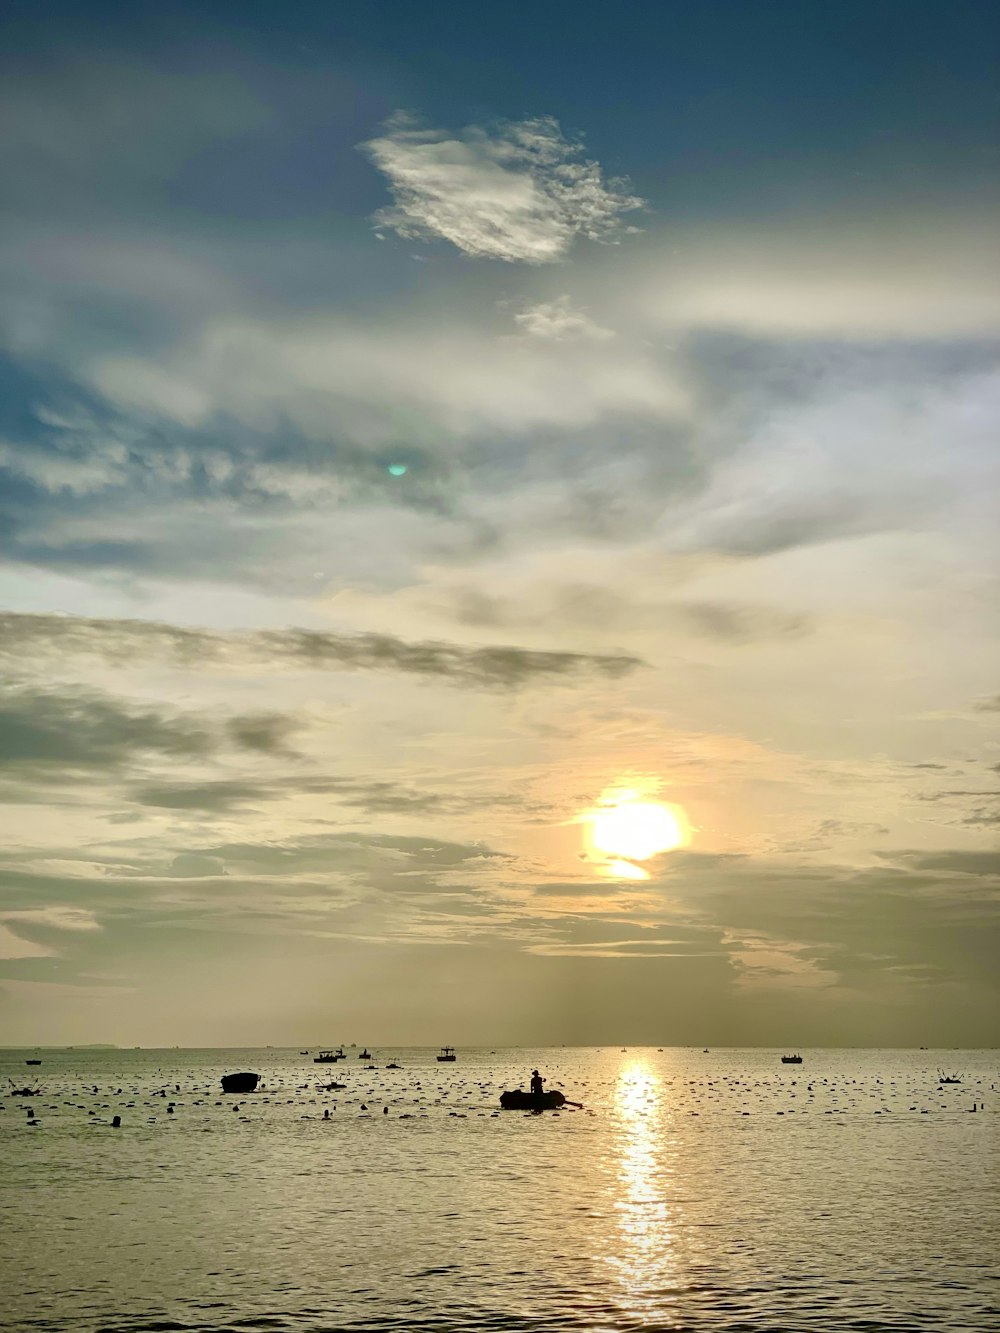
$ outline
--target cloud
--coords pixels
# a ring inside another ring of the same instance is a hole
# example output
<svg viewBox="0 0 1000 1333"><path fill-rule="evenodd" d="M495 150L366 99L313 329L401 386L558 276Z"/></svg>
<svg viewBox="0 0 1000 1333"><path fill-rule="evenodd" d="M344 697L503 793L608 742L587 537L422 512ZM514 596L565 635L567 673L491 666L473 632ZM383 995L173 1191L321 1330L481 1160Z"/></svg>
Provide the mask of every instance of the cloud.
<svg viewBox="0 0 1000 1333"><path fill-rule="evenodd" d="M1000 257L993 217L942 209L935 217L920 209L909 216L834 216L828 213L761 230L751 222L673 234L654 266L634 288L635 299L662 327L726 329L796 339L824 336L847 339L928 339L994 335L1000 328Z"/></svg>
<svg viewBox="0 0 1000 1333"><path fill-rule="evenodd" d="M993 852L887 853L879 864L857 866L706 855L689 851L660 858L659 888L669 901L727 929L732 941L746 939L745 981L751 985L756 963L771 964L757 951L762 946L788 956L772 960L780 971L805 963L819 986L834 978L841 988L893 986L892 970L927 971L926 984L947 981L996 989L995 956L1000 940L1000 854Z"/></svg>
<svg viewBox="0 0 1000 1333"><path fill-rule="evenodd" d="M0 959L11 960L26 958L43 958L55 956L55 951L48 947L22 938L0 921Z"/></svg>
<svg viewBox="0 0 1000 1333"><path fill-rule="evenodd" d="M820 349L810 357L815 384L797 386L779 398L750 386L740 396L729 372L731 400L747 411L737 447L721 451L706 486L673 507L669 540L676 551L710 551L753 558L827 541L946 524L955 512L966 512L966 524L994 523L977 498L996 485L996 452L991 441L1000 400L1000 377L993 366L934 374L930 364L921 375L921 359L894 367L873 356L870 370L853 357L841 367Z"/></svg>
<svg viewBox="0 0 1000 1333"><path fill-rule="evenodd" d="M613 898L622 890L620 885L606 881L585 881L545 882L532 885L532 893L544 897L569 898L586 897Z"/></svg>
<svg viewBox="0 0 1000 1333"><path fill-rule="evenodd" d="M908 858L909 862L917 870L940 872L965 876L994 878L1000 881L1000 851L989 850L981 851L952 850L928 854L913 854ZM998 905L1000 905L1000 882L998 885Z"/></svg>
<svg viewBox="0 0 1000 1333"><path fill-rule="evenodd" d="M372 671L386 670L480 688L518 688L546 681L571 681L582 676L617 679L643 664L638 658L624 654L595 654L533 650L506 645L468 647L442 642L408 642L387 634L342 635L305 629L265 630L225 633L148 621L14 613L0 614L0 654L19 664L25 653L95 654L110 662L154 657L165 659L183 668L254 663L273 669ZM235 735L258 750L289 724L262 723L259 717L237 721Z"/></svg>
<svg viewBox="0 0 1000 1333"><path fill-rule="evenodd" d="M300 729L300 722L286 714L272 713L261 713L237 716L229 720L225 725L226 732L238 747L272 756L287 756L296 753L287 745L287 739L290 734Z"/></svg>
<svg viewBox="0 0 1000 1333"><path fill-rule="evenodd" d="M89 909L56 904L43 907L0 912L0 960L58 957L58 950L30 937L38 929L44 931L93 932L101 929L100 924ZM28 933L27 939L22 932L26 929Z"/></svg>
<svg viewBox="0 0 1000 1333"><path fill-rule="evenodd" d="M614 331L600 326L583 310L575 308L570 297L565 294L550 301L528 306L514 314L514 321L521 333L529 338L562 341L580 339L603 342L616 337Z"/></svg>
<svg viewBox="0 0 1000 1333"><path fill-rule="evenodd" d="M205 756L212 748L211 737L203 725L158 709L129 705L93 690L62 690L38 691L26 688L0 689L0 768L37 775L53 771L64 774L79 770L114 770L136 757L151 753L188 758Z"/></svg>
<svg viewBox="0 0 1000 1333"><path fill-rule="evenodd" d="M92 913L88 909L61 905L53 905L48 907L0 913L0 919L19 922L29 926L34 926L60 930L77 931L91 931L101 929L100 924Z"/></svg>
<svg viewBox="0 0 1000 1333"><path fill-rule="evenodd" d="M214 780L197 782L148 784L134 788L130 798L141 805L164 809L221 812L227 812L255 800L266 799L270 796L270 789L254 782L235 780Z"/></svg>
<svg viewBox="0 0 1000 1333"><path fill-rule="evenodd" d="M441 130L418 128L412 118L398 114L387 123L384 134L361 146L388 179L396 204L378 211L373 221L407 239L445 239L468 256L539 265L564 259L576 237L614 244L625 231L620 214L642 207L644 201L628 193L627 181L604 178L597 162L582 158L582 143L565 138L556 119L544 117L501 123L489 130L470 125L456 138Z"/></svg>

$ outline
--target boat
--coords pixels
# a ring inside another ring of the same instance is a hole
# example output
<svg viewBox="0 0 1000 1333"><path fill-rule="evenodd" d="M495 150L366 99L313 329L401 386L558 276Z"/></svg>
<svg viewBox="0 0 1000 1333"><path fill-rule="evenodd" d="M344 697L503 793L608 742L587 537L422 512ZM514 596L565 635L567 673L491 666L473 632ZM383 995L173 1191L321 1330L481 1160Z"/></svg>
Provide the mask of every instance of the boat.
<svg viewBox="0 0 1000 1333"><path fill-rule="evenodd" d="M36 1066L41 1065L42 1062L41 1059L36 1058L32 1059L26 1059L25 1063L29 1066Z"/></svg>
<svg viewBox="0 0 1000 1333"><path fill-rule="evenodd" d="M240 1072L223 1076L221 1080L222 1088L225 1093L250 1093L255 1091L260 1079L260 1074L249 1072Z"/></svg>
<svg viewBox="0 0 1000 1333"><path fill-rule="evenodd" d="M456 1062L455 1048L445 1046L441 1049L441 1053L436 1056L438 1062Z"/></svg>
<svg viewBox="0 0 1000 1333"><path fill-rule="evenodd" d="M399 1064L394 1062L391 1062L385 1066L387 1070L398 1070L402 1068Z"/></svg>
<svg viewBox="0 0 1000 1333"><path fill-rule="evenodd" d="M549 1109L557 1109L565 1105L566 1099L562 1093L556 1090L548 1090L538 1094L527 1092L522 1089L503 1091L500 1098L501 1108L534 1111Z"/></svg>
<svg viewBox="0 0 1000 1333"><path fill-rule="evenodd" d="M369 1060L373 1058L370 1052L365 1047L358 1055L358 1059Z"/></svg>
<svg viewBox="0 0 1000 1333"><path fill-rule="evenodd" d="M945 1085L954 1084L960 1084L962 1080L957 1074L948 1076L941 1074L939 1077L939 1084Z"/></svg>
<svg viewBox="0 0 1000 1333"><path fill-rule="evenodd" d="M343 1047L336 1049L328 1049L320 1050L318 1054L314 1059L314 1063L334 1063L341 1059L345 1058Z"/></svg>
<svg viewBox="0 0 1000 1333"><path fill-rule="evenodd" d="M802 1064L802 1056L798 1054L794 1054L792 1055L784 1055L780 1058L783 1064Z"/></svg>
<svg viewBox="0 0 1000 1333"><path fill-rule="evenodd" d="M323 1085L317 1085L317 1091L326 1092L346 1089L347 1085L343 1083L339 1083L335 1081L332 1081Z"/></svg>

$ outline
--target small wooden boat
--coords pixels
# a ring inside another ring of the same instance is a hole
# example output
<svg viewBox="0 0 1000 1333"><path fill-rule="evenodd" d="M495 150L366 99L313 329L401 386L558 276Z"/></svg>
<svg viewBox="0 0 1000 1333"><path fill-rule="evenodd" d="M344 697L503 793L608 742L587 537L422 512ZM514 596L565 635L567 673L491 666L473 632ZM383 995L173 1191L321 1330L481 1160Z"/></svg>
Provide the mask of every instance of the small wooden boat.
<svg viewBox="0 0 1000 1333"><path fill-rule="evenodd" d="M441 1053L436 1058L438 1062L456 1062L455 1048L445 1046L441 1049Z"/></svg>
<svg viewBox="0 0 1000 1333"><path fill-rule="evenodd" d="M29 1066L36 1066L41 1065L42 1061L38 1058L31 1059L26 1059L25 1063Z"/></svg>
<svg viewBox="0 0 1000 1333"><path fill-rule="evenodd" d="M402 1068L399 1064L394 1062L391 1062L385 1066L387 1070L398 1070Z"/></svg>
<svg viewBox="0 0 1000 1333"><path fill-rule="evenodd" d="M556 1090L548 1090L538 1094L527 1092L522 1089L503 1091L500 1098L501 1109L512 1109L532 1111L550 1109L557 1109L566 1104L566 1098L562 1093Z"/></svg>
<svg viewBox="0 0 1000 1333"><path fill-rule="evenodd" d="M939 1084L945 1085L954 1084L960 1084L962 1080L957 1074L948 1076L941 1074L939 1077Z"/></svg>
<svg viewBox="0 0 1000 1333"><path fill-rule="evenodd" d="M345 1058L344 1051L342 1047L335 1050L331 1049L320 1050L318 1054L314 1059L314 1063L334 1063L341 1059Z"/></svg>
<svg viewBox="0 0 1000 1333"><path fill-rule="evenodd" d="M249 1072L240 1072L223 1076L221 1080L222 1088L225 1093L253 1093L256 1089L260 1078L260 1074Z"/></svg>
<svg viewBox="0 0 1000 1333"><path fill-rule="evenodd" d="M802 1056L798 1054L794 1054L792 1055L783 1055L780 1061L784 1064L802 1064Z"/></svg>
<svg viewBox="0 0 1000 1333"><path fill-rule="evenodd" d="M358 1054L358 1059L370 1060L373 1058L370 1052L366 1048Z"/></svg>

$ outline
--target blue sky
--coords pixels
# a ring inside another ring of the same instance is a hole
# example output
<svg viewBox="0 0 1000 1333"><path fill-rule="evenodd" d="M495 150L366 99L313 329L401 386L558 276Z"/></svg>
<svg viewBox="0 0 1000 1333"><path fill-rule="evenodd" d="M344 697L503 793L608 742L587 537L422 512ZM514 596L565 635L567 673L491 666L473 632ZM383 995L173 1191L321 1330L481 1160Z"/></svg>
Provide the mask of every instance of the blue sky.
<svg viewBox="0 0 1000 1333"><path fill-rule="evenodd" d="M451 4L243 5L12 5L4 13L0 265L0 788L9 831L0 854L0 1011L12 1040L298 1043L352 1035L373 1041L985 1042L997 1039L998 517L1000 289L996 6L984 4L549 4L494 13ZM604 855L594 842L595 814L624 799L676 810L683 844L650 857Z"/></svg>

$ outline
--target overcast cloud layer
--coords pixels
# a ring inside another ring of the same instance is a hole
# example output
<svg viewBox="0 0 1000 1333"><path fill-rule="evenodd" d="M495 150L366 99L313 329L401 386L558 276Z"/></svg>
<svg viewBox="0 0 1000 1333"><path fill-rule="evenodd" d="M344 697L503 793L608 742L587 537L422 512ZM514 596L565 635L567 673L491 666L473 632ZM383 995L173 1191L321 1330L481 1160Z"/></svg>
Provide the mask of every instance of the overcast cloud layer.
<svg viewBox="0 0 1000 1333"><path fill-rule="evenodd" d="M815 36L775 15L715 11L586 30L558 0L532 24L453 27L426 6L394 7L393 38L371 10L329 17L292 4L282 36L185 6L119 21L49 1L13 20L3 54L0 268L0 1020L9 1042L238 1043L508 1041L966 1045L999 1041L1000 623L1000 273L990 13L961 2L943 31L900 5L891 68L854 50L858 22ZM624 787L683 808L691 842L632 873L588 844L586 812Z"/></svg>

